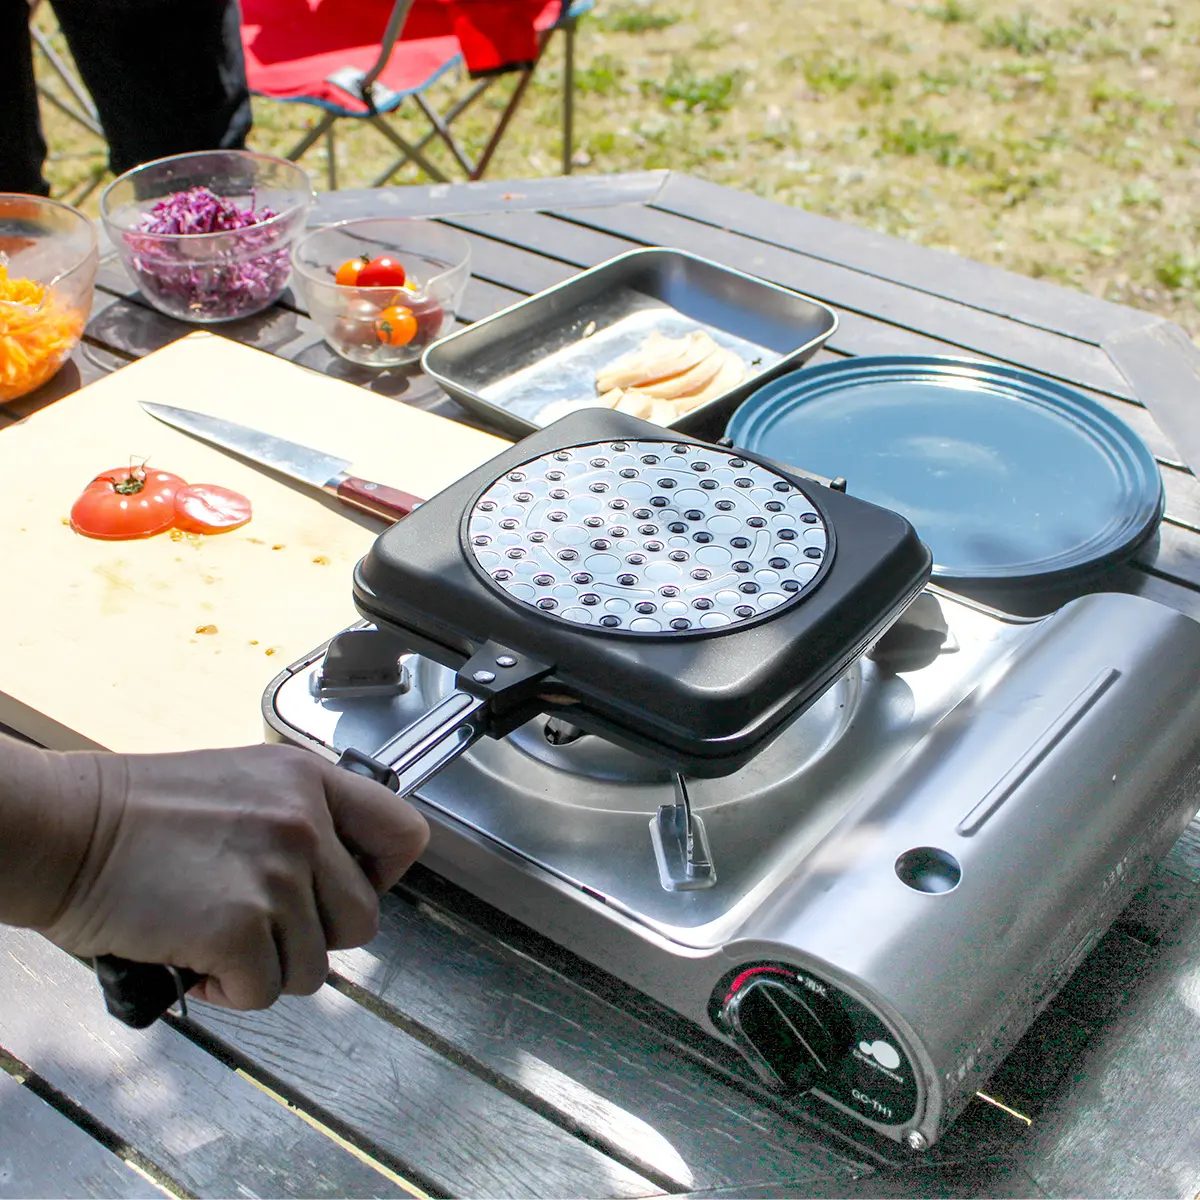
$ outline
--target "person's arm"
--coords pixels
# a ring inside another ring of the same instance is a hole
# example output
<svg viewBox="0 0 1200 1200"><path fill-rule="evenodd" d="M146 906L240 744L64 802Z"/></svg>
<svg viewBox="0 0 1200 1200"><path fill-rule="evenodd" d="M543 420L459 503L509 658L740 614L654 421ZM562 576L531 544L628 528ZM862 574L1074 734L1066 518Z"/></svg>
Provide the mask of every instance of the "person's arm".
<svg viewBox="0 0 1200 1200"><path fill-rule="evenodd" d="M384 787L295 749L269 746L158 755L46 752L0 737L0 921L36 928L62 947L84 957L113 953L137 961L188 967L206 978L195 992L202 998L240 1008L268 1006L281 992L310 993L320 986L328 971L327 950L362 944L373 936L378 922L378 894L391 887L423 849L429 832L419 813Z"/></svg>
<svg viewBox="0 0 1200 1200"><path fill-rule="evenodd" d="M60 910L86 855L98 815L99 777L94 755L57 755L0 734L0 923L31 927L49 924Z"/></svg>

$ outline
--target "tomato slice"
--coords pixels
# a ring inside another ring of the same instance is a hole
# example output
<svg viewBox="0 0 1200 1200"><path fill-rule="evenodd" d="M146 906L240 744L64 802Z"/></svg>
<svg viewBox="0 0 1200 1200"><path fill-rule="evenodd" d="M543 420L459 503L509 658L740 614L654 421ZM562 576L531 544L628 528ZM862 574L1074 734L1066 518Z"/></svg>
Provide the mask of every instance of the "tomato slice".
<svg viewBox="0 0 1200 1200"><path fill-rule="evenodd" d="M360 287L402 287L406 280L406 272L399 260L390 254L383 254L372 259L362 268L357 277L356 284Z"/></svg>
<svg viewBox="0 0 1200 1200"><path fill-rule="evenodd" d="M72 507L70 517L72 527L79 533L92 538L115 540L149 537L170 528L175 522L175 495L187 483L180 477L171 473L141 466L126 466L103 471L89 483Z"/></svg>
<svg viewBox="0 0 1200 1200"><path fill-rule="evenodd" d="M249 522L252 516L252 506L248 498L234 490L212 484L196 484L184 487L175 493L173 520L176 527L185 532L211 534L233 530Z"/></svg>

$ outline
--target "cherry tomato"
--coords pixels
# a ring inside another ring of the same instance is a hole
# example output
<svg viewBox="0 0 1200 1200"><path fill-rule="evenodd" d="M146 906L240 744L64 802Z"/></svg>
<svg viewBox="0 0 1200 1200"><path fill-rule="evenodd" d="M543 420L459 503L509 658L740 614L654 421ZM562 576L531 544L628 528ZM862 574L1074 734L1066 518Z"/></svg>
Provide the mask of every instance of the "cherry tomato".
<svg viewBox="0 0 1200 1200"><path fill-rule="evenodd" d="M411 342L417 333L418 327L417 319L411 309L397 305L392 305L381 312L374 326L378 340L382 343L393 346L404 346Z"/></svg>
<svg viewBox="0 0 1200 1200"><path fill-rule="evenodd" d="M375 330L375 324L385 306L365 298L350 301L343 306L336 321L332 337L341 346L372 348L380 345Z"/></svg>
<svg viewBox="0 0 1200 1200"><path fill-rule="evenodd" d="M230 531L247 523L252 517L252 507L248 498L234 490L211 484L196 484L180 488L175 494L173 520L175 527L185 532L210 534Z"/></svg>
<svg viewBox="0 0 1200 1200"><path fill-rule="evenodd" d="M406 272L400 261L388 253L371 259L359 273L355 284L361 287L402 287L406 279Z"/></svg>
<svg viewBox="0 0 1200 1200"><path fill-rule="evenodd" d="M369 261L364 255L347 260L338 267L335 274L335 283L342 286L357 286L361 272Z"/></svg>
<svg viewBox="0 0 1200 1200"><path fill-rule="evenodd" d="M416 296L409 304L418 324L422 340L426 343L433 341L438 335L445 321L445 311L435 298L429 296Z"/></svg>
<svg viewBox="0 0 1200 1200"><path fill-rule="evenodd" d="M139 466L128 466L107 470L96 476L74 503L70 516L72 527L79 533L89 537L114 540L147 537L169 529L175 521L175 495L187 483L175 474Z"/></svg>

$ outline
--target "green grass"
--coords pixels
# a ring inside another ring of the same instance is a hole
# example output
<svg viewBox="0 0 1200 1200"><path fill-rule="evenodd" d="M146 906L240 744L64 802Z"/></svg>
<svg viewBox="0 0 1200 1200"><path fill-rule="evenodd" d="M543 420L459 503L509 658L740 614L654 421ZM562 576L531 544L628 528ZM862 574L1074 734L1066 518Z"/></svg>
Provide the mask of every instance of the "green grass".
<svg viewBox="0 0 1200 1200"><path fill-rule="evenodd" d="M575 77L576 90L583 95L607 95L618 90L625 75L625 68L617 57L607 54L597 56L590 62L576 70Z"/></svg>
<svg viewBox="0 0 1200 1200"><path fill-rule="evenodd" d="M861 78L859 66L854 61L835 56L831 57L819 55L806 58L802 64L803 75L810 88L819 93L832 94L845 91L857 84Z"/></svg>
<svg viewBox="0 0 1200 1200"><path fill-rule="evenodd" d="M598 0L595 12L580 23L576 59L576 138L578 170L593 174L668 167L1163 314L1200 334L1200 3L1192 0L847 0L831 6L799 6L788 0L743 0L731 7L690 0ZM556 173L563 45L556 37L488 172L496 180ZM71 200L104 175L103 145L48 109L49 172L57 194ZM370 127L343 125L336 145L341 186L363 186L391 159L390 147ZM319 115L305 106L256 103L252 147L276 152L295 142ZM504 79L455 126L477 153L512 79ZM318 187L324 184L325 148L318 145L305 160ZM461 93L465 82L446 79L434 96L442 105ZM396 127L411 140L425 132L418 120L401 114ZM448 175L461 173L435 142L428 151ZM38 20L52 24L50 6L40 5ZM411 168L396 183L423 181ZM95 212L94 190L83 205Z"/></svg>
<svg viewBox="0 0 1200 1200"><path fill-rule="evenodd" d="M675 24L681 19L678 14L662 11L643 4L635 7L624 6L620 7L604 4L593 20L603 30L622 33L638 33L665 29Z"/></svg>
<svg viewBox="0 0 1200 1200"><path fill-rule="evenodd" d="M720 112L728 110L732 105L745 78L741 71L724 71L709 75L694 72L685 58L673 59L667 79L661 85L650 81L643 85L648 94L658 93L666 105L680 105L687 113L700 109L706 112Z"/></svg>
<svg viewBox="0 0 1200 1200"><path fill-rule="evenodd" d="M964 3L960 0L946 0L946 2L935 6L924 7L920 10L927 16L946 24L955 24L973 21L976 15L975 7Z"/></svg>
<svg viewBox="0 0 1200 1200"><path fill-rule="evenodd" d="M880 146L882 153L907 156L926 155L942 167L955 167L970 163L974 157L972 150L963 144L958 133L950 130L938 129L928 122L905 117L896 125L886 126L879 131Z"/></svg>
<svg viewBox="0 0 1200 1200"><path fill-rule="evenodd" d="M983 26L981 40L984 47L1009 49L1024 57L1044 54L1048 51L1060 49L1069 44L1069 36L1066 30L1045 26L1031 10L1023 9L1014 16L999 15Z"/></svg>
<svg viewBox="0 0 1200 1200"><path fill-rule="evenodd" d="M1190 290L1194 291L1200 288L1200 255L1174 252L1159 260L1154 269L1155 277L1165 287L1173 291Z"/></svg>

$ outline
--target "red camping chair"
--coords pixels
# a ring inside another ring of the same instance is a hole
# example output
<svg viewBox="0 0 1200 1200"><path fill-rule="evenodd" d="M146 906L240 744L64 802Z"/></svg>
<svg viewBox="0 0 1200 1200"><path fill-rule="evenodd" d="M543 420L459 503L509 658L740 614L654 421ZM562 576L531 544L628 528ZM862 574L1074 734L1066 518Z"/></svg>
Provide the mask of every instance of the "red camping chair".
<svg viewBox="0 0 1200 1200"><path fill-rule="evenodd" d="M564 31L566 54L563 90L563 173L571 171L573 108L573 46L576 22L594 0L242 0L242 33L249 85L254 94L281 101L311 104L325 110L319 122L286 153L296 161L320 139L326 138L329 188L337 187L333 140L336 121L343 119L367 120L402 153L372 184L382 186L406 163L413 162L431 178L442 183L448 178L423 151L435 139L444 144L467 179L479 179L485 172L555 30ZM452 125L503 73L516 71L520 76L482 151L474 160L454 136ZM432 84L456 68L465 68L473 83L445 112L438 112L425 94ZM384 117L409 100L429 124L429 132L413 143L404 137Z"/></svg>

